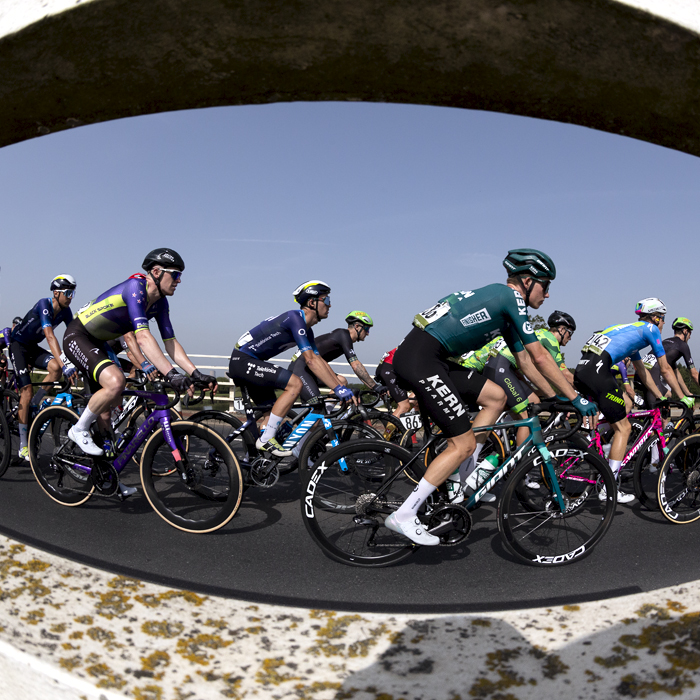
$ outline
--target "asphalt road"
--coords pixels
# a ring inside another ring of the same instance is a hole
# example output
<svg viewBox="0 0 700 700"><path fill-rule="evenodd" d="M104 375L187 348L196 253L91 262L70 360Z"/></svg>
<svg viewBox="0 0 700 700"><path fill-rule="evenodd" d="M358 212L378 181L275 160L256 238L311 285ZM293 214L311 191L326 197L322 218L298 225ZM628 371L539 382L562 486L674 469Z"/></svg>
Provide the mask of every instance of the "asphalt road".
<svg viewBox="0 0 700 700"><path fill-rule="evenodd" d="M301 519L298 499L299 481L294 473L269 490L247 490L238 514L223 530L205 535L190 535L174 529L155 514L141 492L122 503L117 500L94 497L83 505L72 509L52 502L37 485L28 466L11 466L0 482L0 532L28 544L92 566L170 586L257 602L358 611L408 612L419 613L488 611L570 603L619 596L700 579L700 569L695 548L700 526L676 526L637 506L619 506L609 533L587 559L556 569L541 569L517 563L503 547L497 529L494 506L486 505L474 512L474 527L467 541L453 548L423 548L393 567L371 570L352 568L329 560L309 537ZM125 484L137 485L136 468L125 473Z"/></svg>

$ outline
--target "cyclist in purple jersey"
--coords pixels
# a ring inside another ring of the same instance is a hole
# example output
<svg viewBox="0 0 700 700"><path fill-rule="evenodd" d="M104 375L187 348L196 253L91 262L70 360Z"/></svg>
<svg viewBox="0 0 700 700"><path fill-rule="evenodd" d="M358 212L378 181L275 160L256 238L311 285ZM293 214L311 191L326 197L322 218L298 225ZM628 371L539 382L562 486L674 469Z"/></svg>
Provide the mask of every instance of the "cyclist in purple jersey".
<svg viewBox="0 0 700 700"><path fill-rule="evenodd" d="M53 329L62 323L69 325L73 317L70 307L77 284L71 275L59 275L53 279L50 285L52 297L40 299L18 324L14 326L10 334L9 351L14 368L19 392L19 409L18 414L20 443L19 458L29 461L29 453L27 441L29 410L33 394L31 383L31 367L47 369L46 381L50 382L57 381L62 373L73 382L75 370L60 360L61 356L60 348ZM48 352L38 344L46 338L50 351ZM37 400L41 400L46 391L43 387L37 392Z"/></svg>
<svg viewBox="0 0 700 700"><path fill-rule="evenodd" d="M341 399L353 399L353 393L338 382L337 376L318 352L311 327L328 317L330 306L330 286L319 280L313 280L300 285L294 292L294 300L302 307L267 319L240 337L231 355L228 374L234 382L247 388L253 401L259 405L271 405L271 410L266 427L256 445L258 449L280 457L290 456L293 452L283 449L276 438L277 429L302 390L302 381L288 370L271 364L267 360L296 345L310 370ZM282 390L278 398L275 390Z"/></svg>
<svg viewBox="0 0 700 700"><path fill-rule="evenodd" d="M166 247L152 250L145 258L142 265L147 274L134 275L124 282L112 288L81 309L64 336L64 351L69 360L84 373L94 393L79 420L68 432L69 437L85 452L92 455L112 454L112 439L109 418L110 409L120 402L125 383L124 375L114 362L106 343L123 335L132 354L137 357L145 355L141 368L148 374L155 367L177 391L193 394L192 378L207 383L212 390L216 389L216 377L202 374L191 361L182 346L175 337L169 317L168 297L175 293L185 267L184 260L174 251ZM148 327L148 321L155 317L168 354L190 376L180 375L163 352ZM90 426L97 419L105 450L95 444L90 433ZM122 488L123 495L130 495L129 490Z"/></svg>
<svg viewBox="0 0 700 700"><path fill-rule="evenodd" d="M0 331L0 370L5 370L7 367L7 358L4 351L6 347L9 354L9 346L11 334L11 330L19 323L22 321L21 317L15 317L12 323L12 327L7 327ZM6 375L2 375L2 384L0 388L3 387L6 379Z"/></svg>

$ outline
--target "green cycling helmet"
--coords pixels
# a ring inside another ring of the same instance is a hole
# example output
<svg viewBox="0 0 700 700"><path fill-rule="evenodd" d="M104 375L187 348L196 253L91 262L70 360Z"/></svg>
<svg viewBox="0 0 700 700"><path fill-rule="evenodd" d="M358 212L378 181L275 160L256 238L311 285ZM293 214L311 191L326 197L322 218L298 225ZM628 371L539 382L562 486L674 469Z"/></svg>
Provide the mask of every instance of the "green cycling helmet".
<svg viewBox="0 0 700 700"><path fill-rule="evenodd" d="M356 310L351 312L345 319L346 323L350 324L354 322L359 322L369 327L373 327L373 321L371 316L362 311Z"/></svg>
<svg viewBox="0 0 700 700"><path fill-rule="evenodd" d="M510 250L503 261L503 265L508 273L509 277L513 277L519 275L531 277L539 280L544 279L554 280L556 276L556 268L550 257L538 250L522 248Z"/></svg>
<svg viewBox="0 0 700 700"><path fill-rule="evenodd" d="M677 317L673 322L672 327L675 331L675 329L682 329L686 328L693 332L693 326L691 322L688 318L684 317Z"/></svg>

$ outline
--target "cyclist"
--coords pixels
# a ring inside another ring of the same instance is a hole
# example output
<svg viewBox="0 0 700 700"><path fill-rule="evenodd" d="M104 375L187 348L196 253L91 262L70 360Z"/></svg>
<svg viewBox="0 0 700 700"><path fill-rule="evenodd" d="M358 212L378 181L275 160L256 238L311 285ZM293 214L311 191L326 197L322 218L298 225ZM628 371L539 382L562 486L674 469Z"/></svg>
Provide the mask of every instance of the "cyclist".
<svg viewBox="0 0 700 700"><path fill-rule="evenodd" d="M300 309L288 311L265 320L241 336L232 352L229 367L229 375L236 384L245 385L249 390L252 400L259 405L270 405L271 409L266 426L256 445L259 450L281 457L291 456L292 452L283 448L275 437L279 426L301 392L303 385L300 378L288 370L270 363L269 359L296 345L309 370L341 399L352 399L353 392L339 382L336 374L319 354L311 327L328 317L331 305L330 288L324 281L310 280L300 285L293 293L294 301L300 305ZM282 390L278 398L275 390Z"/></svg>
<svg viewBox="0 0 700 700"><path fill-rule="evenodd" d="M4 372L7 368L7 357L5 351L6 348L9 353L9 347L11 331L22 319L19 317L15 317L12 323L12 327L6 327L0 331L0 371ZM6 376L4 373L0 381L1 382L0 387L4 387Z"/></svg>
<svg viewBox="0 0 700 700"><path fill-rule="evenodd" d="M611 371L611 367L627 356L631 357L637 375L658 401L664 398L642 362L639 350L649 345L657 358L662 376L679 395L683 396L673 371L667 362L660 332L665 319L666 307L659 298L645 298L637 303L635 312L639 318L637 322L609 327L592 335L582 349L582 357L575 370L575 386L580 392L593 398L599 405L602 413L613 429L614 434L609 456L609 463L614 475L618 478L631 429L622 392ZM618 501L625 504L634 500L634 494L625 494L618 491ZM599 496L603 501L607 496L602 490ZM687 403L693 401L682 399Z"/></svg>
<svg viewBox="0 0 700 700"><path fill-rule="evenodd" d="M185 264L178 252L168 248L158 248L147 254L141 266L147 274L137 273L105 292L81 309L66 331L63 343L65 356L84 373L93 394L76 424L69 429L68 436L88 455L113 457L113 438L110 434L110 409L119 405L126 378L113 359L114 353L106 343L123 335L134 356L144 355L150 359L142 361L142 368L147 372L152 364L176 390L193 395L192 378L207 383L213 391L216 387L216 378L201 373L190 360L181 344L176 340L170 319L168 297L173 295L180 283ZM180 374L166 357L149 329L148 321L155 318L168 355L190 376ZM97 420L104 449L95 444L89 428ZM122 495L129 495L136 490L122 487Z"/></svg>
<svg viewBox="0 0 700 700"><path fill-rule="evenodd" d="M556 310L548 317L548 329L537 329L535 332L537 337L542 344L549 352L557 363L563 374L573 386L574 378L573 374L567 368L560 349L568 344L576 330L576 324L572 316L565 312Z"/></svg>
<svg viewBox="0 0 700 700"><path fill-rule="evenodd" d="M321 358L329 363L344 355L357 377L367 386L371 389L379 389L379 385L372 379L364 366L357 357L353 345L357 342L363 342L367 337L373 324L372 318L367 314L361 311L352 311L345 319L348 328L338 328L315 339L315 344ZM293 357L288 369L302 381L302 387L300 395L303 402L318 402L321 395L318 385L319 379L307 365L306 360L301 351L297 350ZM336 375L337 382L347 386L347 380L340 375Z"/></svg>
<svg viewBox="0 0 700 700"><path fill-rule="evenodd" d="M414 491L384 523L388 528L419 544L438 545L440 540L426 531L417 516L418 509L436 488L444 482L465 459L478 452L486 437L483 432L476 441L468 411L468 405L477 403L483 407L474 421L475 426L487 425L497 420L506 403L506 396L502 389L473 370L466 369L449 359L479 348L497 335L502 335L514 353L519 365L528 371L523 358L526 352L531 357L538 371L585 414L595 413L595 407L574 391L550 355L538 341L527 315L527 307L539 308L547 297L550 283L556 276L556 268L548 255L533 249L513 249L502 262L508 273L506 284L494 284L474 290L454 292L414 318L414 327L397 349L394 358L394 369L404 387L414 390L422 411L430 416L447 439L447 446L431 463Z"/></svg>
<svg viewBox="0 0 700 700"><path fill-rule="evenodd" d="M60 348L53 329L62 323L69 325L73 318L70 306L77 286L74 278L70 275L59 275L50 282L51 297L40 299L10 333L9 352L14 369L19 393L18 425L20 442L19 457L29 462L29 455L27 439L30 404L33 394L31 383L31 367L39 368L47 370L46 382L56 382L62 374L74 382L75 369L59 360L61 356ZM38 344L46 338L49 348L48 352ZM39 401L47 391L43 387L36 393Z"/></svg>

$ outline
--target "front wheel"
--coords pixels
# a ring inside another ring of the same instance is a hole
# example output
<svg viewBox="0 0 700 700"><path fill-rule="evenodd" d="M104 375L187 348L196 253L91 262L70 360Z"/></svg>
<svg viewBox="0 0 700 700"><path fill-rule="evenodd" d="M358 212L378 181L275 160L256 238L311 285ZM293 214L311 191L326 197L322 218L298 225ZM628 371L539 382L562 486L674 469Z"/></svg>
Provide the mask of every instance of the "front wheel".
<svg viewBox="0 0 700 700"><path fill-rule="evenodd" d="M700 519L700 434L695 433L678 442L666 457L660 471L657 489L658 502L662 513L670 521L677 524L686 524Z"/></svg>
<svg viewBox="0 0 700 700"><path fill-rule="evenodd" d="M28 435L30 462L33 473L42 489L56 502L66 506L77 506L85 502L93 492L95 487L90 477L92 458L82 452L79 447L68 438L67 433L71 426L78 422L78 417L74 411L64 406L49 406L40 412L32 423Z"/></svg>
<svg viewBox="0 0 700 700"><path fill-rule="evenodd" d="M302 517L309 534L326 555L338 562L360 567L383 567L397 562L409 556L418 547L406 538L386 528L383 522L389 514L397 509L414 488L414 482L401 473L384 492L382 486L411 457L407 451L392 443L375 440L359 440L342 444L322 455L312 468L302 473L301 509Z"/></svg>
<svg viewBox="0 0 700 700"><path fill-rule="evenodd" d="M640 447L634 462L633 473L633 480L634 494L645 509L656 512L659 508L659 503L657 499L657 494L660 466L661 443L658 434L652 433Z"/></svg>
<svg viewBox="0 0 700 700"><path fill-rule="evenodd" d="M186 532L197 533L211 532L222 527L232 519L240 504L242 492L242 480L239 466L234 454L225 441L212 430L204 425L189 421L177 421L170 426L176 447L174 452L167 441L162 427L153 433L144 447L141 462L141 479L145 493L151 505L158 514L171 525Z"/></svg>
<svg viewBox="0 0 700 700"><path fill-rule="evenodd" d="M587 555L606 533L612 521L616 505L617 490L613 474L603 459L598 455L575 445L560 444L550 446L557 483L564 500L563 511L557 500L552 475L541 456L526 459L506 482L498 507L498 527L507 548L521 561L531 565L546 566L562 565L578 560Z"/></svg>

